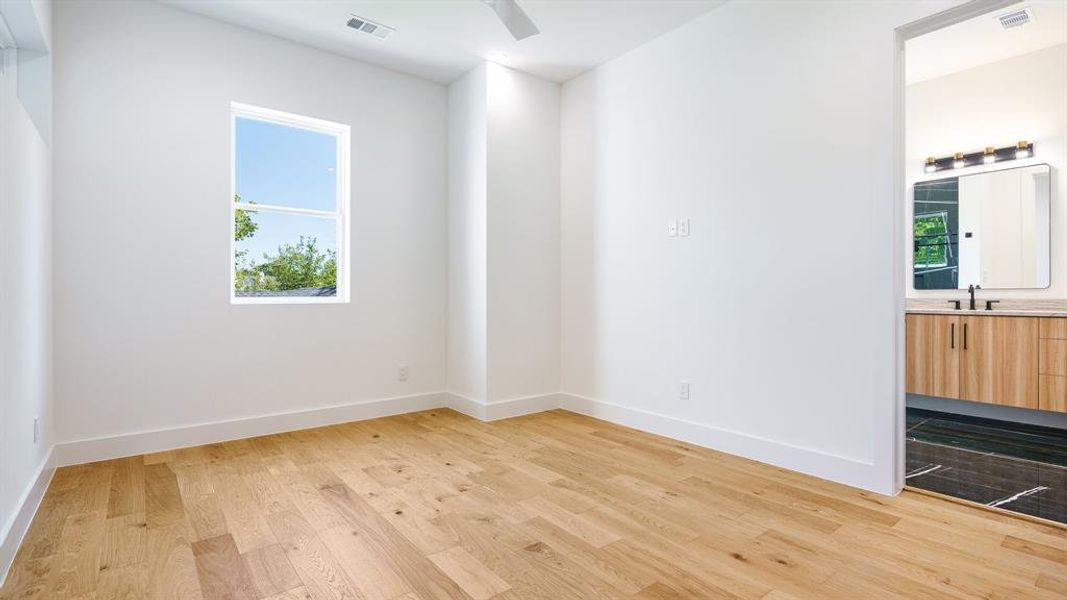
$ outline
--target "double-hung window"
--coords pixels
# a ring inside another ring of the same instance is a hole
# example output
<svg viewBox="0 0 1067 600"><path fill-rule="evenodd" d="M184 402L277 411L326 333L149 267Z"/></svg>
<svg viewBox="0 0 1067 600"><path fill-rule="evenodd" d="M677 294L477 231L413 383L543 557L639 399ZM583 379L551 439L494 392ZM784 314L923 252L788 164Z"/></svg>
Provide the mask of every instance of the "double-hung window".
<svg viewBox="0 0 1067 600"><path fill-rule="evenodd" d="M263 303L315 303L348 302L348 279L349 126L277 111L235 103L231 105L233 136L231 221L231 302L238 304Z"/></svg>

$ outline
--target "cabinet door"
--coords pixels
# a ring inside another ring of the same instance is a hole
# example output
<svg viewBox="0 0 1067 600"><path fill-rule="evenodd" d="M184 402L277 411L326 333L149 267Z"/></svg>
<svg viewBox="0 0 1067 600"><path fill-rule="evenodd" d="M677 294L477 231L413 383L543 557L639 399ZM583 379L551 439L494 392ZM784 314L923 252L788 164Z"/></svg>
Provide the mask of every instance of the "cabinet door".
<svg viewBox="0 0 1067 600"><path fill-rule="evenodd" d="M908 393L951 398L958 398L960 390L959 362L960 358L961 336L959 317L954 315L940 315L910 314L906 317L906 389Z"/></svg>
<svg viewBox="0 0 1067 600"><path fill-rule="evenodd" d="M1030 317L1008 317L966 316L961 319L963 328L963 346L961 354L960 397L966 400L1026 408L1038 408L1039 404L1039 333L1039 319Z"/></svg>

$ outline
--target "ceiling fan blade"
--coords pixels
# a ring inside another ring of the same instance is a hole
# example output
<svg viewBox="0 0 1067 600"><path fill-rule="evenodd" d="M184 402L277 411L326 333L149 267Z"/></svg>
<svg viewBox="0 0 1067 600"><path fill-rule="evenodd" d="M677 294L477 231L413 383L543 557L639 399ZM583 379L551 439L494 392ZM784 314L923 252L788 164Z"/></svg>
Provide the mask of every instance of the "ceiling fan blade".
<svg viewBox="0 0 1067 600"><path fill-rule="evenodd" d="M515 0L486 0L486 4L492 8L503 23L516 40L521 40L540 33L540 31Z"/></svg>

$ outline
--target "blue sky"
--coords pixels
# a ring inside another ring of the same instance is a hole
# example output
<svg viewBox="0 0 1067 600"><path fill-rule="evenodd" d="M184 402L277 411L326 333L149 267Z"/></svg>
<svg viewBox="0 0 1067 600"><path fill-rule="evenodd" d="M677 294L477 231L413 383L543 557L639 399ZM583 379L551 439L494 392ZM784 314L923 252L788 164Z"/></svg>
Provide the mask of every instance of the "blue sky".
<svg viewBox="0 0 1067 600"><path fill-rule="evenodd" d="M335 136L244 118L236 118L236 193L246 202L322 210L334 210L336 199L336 140ZM253 237L237 244L237 250L250 250L250 256L259 259L264 252L273 253L281 243L295 244L301 235L317 237L321 248L336 249L335 220L261 212L253 215L260 228Z"/></svg>

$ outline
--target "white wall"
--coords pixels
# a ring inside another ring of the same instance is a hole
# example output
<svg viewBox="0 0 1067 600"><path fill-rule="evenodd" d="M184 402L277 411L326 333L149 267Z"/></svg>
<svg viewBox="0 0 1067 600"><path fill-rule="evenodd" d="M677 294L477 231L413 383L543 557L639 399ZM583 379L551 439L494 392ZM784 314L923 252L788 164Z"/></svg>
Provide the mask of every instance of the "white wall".
<svg viewBox="0 0 1067 600"><path fill-rule="evenodd" d="M447 91L442 86L227 25L153 2L60 2L56 8L56 145L55 282L57 427L62 442L235 419L443 390L446 384L446 129ZM351 303L329 305L233 305L229 304L230 101L237 101L349 124L352 128ZM397 369L402 363L410 366L410 381L399 383Z"/></svg>
<svg viewBox="0 0 1067 600"><path fill-rule="evenodd" d="M995 165L970 167L961 172L968 174L1027 165L1048 163L1052 167L1051 204L1051 277L1048 289L998 290L983 293L986 297L1061 299L1067 297L1067 139L1067 43L915 84L906 87L906 169L909 187L906 215L906 281L908 298L959 297L960 292L952 290L915 290L912 268L913 256L911 186L916 182L953 176L948 172L926 174L923 170L925 157L977 151L989 145L1003 147L1025 139L1035 144L1035 155L1031 158Z"/></svg>
<svg viewBox="0 0 1067 600"><path fill-rule="evenodd" d="M896 336L900 320L894 198L894 29L957 3L950 2L831 3L731 2L664 36L563 85L562 287L562 387L585 411L842 482L885 492L895 492ZM691 218L692 237L671 239L665 234L668 219ZM691 399L679 400L678 385L690 381Z"/></svg>
<svg viewBox="0 0 1067 600"><path fill-rule="evenodd" d="M52 171L50 141L30 117L39 99L50 95L49 60L46 47L49 32L49 5L43 1L19 7L33 13L20 22L10 24L20 44L25 42L29 48L0 50L0 230L0 583L42 490L34 487L40 473L48 470L48 456L53 442L51 370L52 329L51 268ZM31 69L44 76L20 83L19 72L32 61ZM9 15L7 5L0 7L0 23ZM39 439L34 440L34 417L39 419Z"/></svg>
<svg viewBox="0 0 1067 600"><path fill-rule="evenodd" d="M559 390L560 340L560 230L559 207L560 181L560 85L492 63L483 63L449 87L450 177L449 231L449 391L477 404L464 409L478 416L491 417L484 405L551 395L550 404ZM528 408L544 407L539 401Z"/></svg>
<svg viewBox="0 0 1067 600"><path fill-rule="evenodd" d="M488 68L488 199L488 380L489 402L497 402L558 392L560 363L560 85L492 63Z"/></svg>
<svg viewBox="0 0 1067 600"><path fill-rule="evenodd" d="M448 115L449 147L448 264L448 390L480 403L485 403L487 398L487 147L488 136L487 71L484 63L449 86Z"/></svg>

